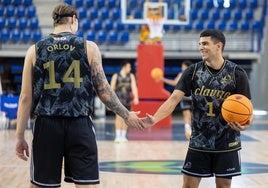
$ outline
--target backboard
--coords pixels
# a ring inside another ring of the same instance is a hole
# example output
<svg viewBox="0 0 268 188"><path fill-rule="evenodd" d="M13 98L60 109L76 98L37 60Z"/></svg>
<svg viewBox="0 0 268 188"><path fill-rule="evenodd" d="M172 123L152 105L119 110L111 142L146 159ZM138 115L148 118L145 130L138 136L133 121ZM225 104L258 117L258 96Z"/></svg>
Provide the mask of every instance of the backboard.
<svg viewBox="0 0 268 188"><path fill-rule="evenodd" d="M190 16L190 0L121 0L121 14L122 22L125 24L146 24L147 22L146 20L153 17L157 15L157 17L162 17L164 20L164 24L171 25L185 25L189 24Z"/></svg>

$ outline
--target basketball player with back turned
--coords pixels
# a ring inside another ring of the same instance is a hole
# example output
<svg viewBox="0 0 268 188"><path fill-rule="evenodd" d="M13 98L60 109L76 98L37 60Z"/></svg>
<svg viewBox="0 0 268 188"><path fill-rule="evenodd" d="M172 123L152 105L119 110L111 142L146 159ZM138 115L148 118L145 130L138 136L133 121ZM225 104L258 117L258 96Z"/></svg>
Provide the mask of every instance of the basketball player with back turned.
<svg viewBox="0 0 268 188"><path fill-rule="evenodd" d="M199 50L201 54L202 61L193 64L186 69L171 95L159 108L153 116L148 114L144 119L146 127L150 127L172 113L178 103L182 100L183 96L191 96L193 101L192 118L192 133L189 144L188 150L182 170L183 176L183 188L198 188L202 178L216 176L215 182L217 188L231 188L232 177L241 175L241 169L240 154L241 144L240 131L246 130L252 121L252 116L248 123L242 126L237 122L226 122L221 115L221 106L225 98L233 94L240 94L244 95L250 99L251 98L248 78L246 72L240 67L234 63L226 59L222 55L225 44L225 36L220 30L205 30L200 34L199 45Z"/></svg>
<svg viewBox="0 0 268 188"><path fill-rule="evenodd" d="M102 66L101 54L96 44L91 41L87 41L82 38L75 35L78 29L78 21L76 9L66 4L60 4L54 8L52 15L54 22L54 28L53 33L37 42L28 49L25 59L22 80L22 88L20 96L17 127L16 134L17 141L16 148L16 153L19 158L26 160L29 156L29 148L24 136L24 134L31 111L35 118L33 133L30 173L31 187L60 187L63 159L64 163L65 181L74 183L77 188L88 187L98 187L99 181L99 177L98 154L94 128L91 116L93 110L94 90L106 106L114 112L122 117L127 125L138 129L142 128L142 121L138 118L136 113L130 112L122 105L106 79Z"/></svg>

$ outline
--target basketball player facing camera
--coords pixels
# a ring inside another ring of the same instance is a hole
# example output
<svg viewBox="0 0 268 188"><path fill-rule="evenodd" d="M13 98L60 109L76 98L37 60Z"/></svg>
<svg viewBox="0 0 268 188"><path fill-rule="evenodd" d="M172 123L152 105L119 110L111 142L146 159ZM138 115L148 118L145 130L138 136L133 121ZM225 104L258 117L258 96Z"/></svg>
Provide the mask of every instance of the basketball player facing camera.
<svg viewBox="0 0 268 188"><path fill-rule="evenodd" d="M143 120L148 128L172 113L176 106L184 96L191 96L193 101L192 122L192 134L190 140L187 154L182 171L183 175L183 188L198 188L202 178L216 176L215 182L217 188L231 188L232 177L241 175L241 166L239 150L241 149L241 144L240 131L246 130L252 121L252 117L247 124L242 126L237 122L226 122L221 115L221 106L225 98L233 94L241 94L251 99L249 84L247 75L245 71L234 63L223 58L222 54L225 46L225 36L220 30L205 30L200 34L199 45L199 50L201 54L202 61L193 64L186 69L171 95L159 108L153 116L148 114Z"/></svg>

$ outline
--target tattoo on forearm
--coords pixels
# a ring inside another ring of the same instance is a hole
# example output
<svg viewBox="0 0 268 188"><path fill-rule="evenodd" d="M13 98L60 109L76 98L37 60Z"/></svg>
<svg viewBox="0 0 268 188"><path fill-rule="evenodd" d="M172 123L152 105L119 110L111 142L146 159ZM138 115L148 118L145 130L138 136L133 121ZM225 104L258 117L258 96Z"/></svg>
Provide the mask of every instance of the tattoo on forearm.
<svg viewBox="0 0 268 188"><path fill-rule="evenodd" d="M114 92L111 88L108 82L102 69L99 65L95 65L99 63L94 63L92 64L96 64L92 66L94 67L92 73L92 78L94 86L98 95L104 104L115 113L119 115L124 119L128 119L129 113L127 109L121 104L118 98ZM99 70L98 68L99 66Z"/></svg>

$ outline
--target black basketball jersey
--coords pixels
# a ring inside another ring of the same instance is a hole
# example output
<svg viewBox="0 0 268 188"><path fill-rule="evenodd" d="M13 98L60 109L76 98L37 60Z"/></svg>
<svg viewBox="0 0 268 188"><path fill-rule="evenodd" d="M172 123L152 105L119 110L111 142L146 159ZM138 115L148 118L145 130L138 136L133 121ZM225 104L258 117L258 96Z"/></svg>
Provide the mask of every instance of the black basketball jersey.
<svg viewBox="0 0 268 188"><path fill-rule="evenodd" d="M212 152L237 150L241 148L240 132L233 130L222 117L221 112L221 106L225 98L236 93L244 94L250 98L250 96L247 77L245 72L233 62L226 60L220 71L215 72L202 61L190 66L181 79L176 88L182 90L187 94L191 94L193 106L192 117L192 134L189 147L193 149ZM241 83L237 83L238 80L243 80L240 78L247 78ZM239 91L239 88L243 88L247 88ZM242 84L239 87L238 84Z"/></svg>
<svg viewBox="0 0 268 188"><path fill-rule="evenodd" d="M124 77L119 73L117 73L117 78L116 83L115 92L117 95L119 99L124 106L129 108L132 99L131 94L131 78L130 73L128 74Z"/></svg>
<svg viewBox="0 0 268 188"><path fill-rule="evenodd" d="M33 114L43 116L53 116L74 117L91 115L93 108L93 93L94 95L91 73L91 68L89 65L87 58L85 40L70 33L62 33L56 35L52 34L43 39L36 44L36 62L34 67L33 90L33 96L34 100L33 107Z"/></svg>

